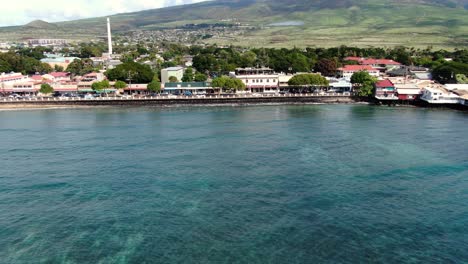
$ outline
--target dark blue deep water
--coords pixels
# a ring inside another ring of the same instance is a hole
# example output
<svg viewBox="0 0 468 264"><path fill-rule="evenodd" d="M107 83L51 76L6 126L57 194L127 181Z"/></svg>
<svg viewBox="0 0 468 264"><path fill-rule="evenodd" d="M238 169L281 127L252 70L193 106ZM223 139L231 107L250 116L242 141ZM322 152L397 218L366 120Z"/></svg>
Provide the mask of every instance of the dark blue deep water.
<svg viewBox="0 0 468 264"><path fill-rule="evenodd" d="M303 106L219 107L203 108L125 108L14 111L0 112L0 263L322 263L468 263L468 113L455 111L342 105L309 105Z"/></svg>

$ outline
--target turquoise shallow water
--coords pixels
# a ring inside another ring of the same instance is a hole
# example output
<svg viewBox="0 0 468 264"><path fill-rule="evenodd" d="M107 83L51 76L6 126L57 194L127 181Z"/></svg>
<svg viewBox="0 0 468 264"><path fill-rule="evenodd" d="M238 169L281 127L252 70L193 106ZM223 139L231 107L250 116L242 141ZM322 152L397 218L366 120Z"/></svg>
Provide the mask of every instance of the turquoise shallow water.
<svg viewBox="0 0 468 264"><path fill-rule="evenodd" d="M223 107L154 109L149 108L13 111L0 113L0 263L303 263L468 263L468 114L454 111L339 105L302 106Z"/></svg>

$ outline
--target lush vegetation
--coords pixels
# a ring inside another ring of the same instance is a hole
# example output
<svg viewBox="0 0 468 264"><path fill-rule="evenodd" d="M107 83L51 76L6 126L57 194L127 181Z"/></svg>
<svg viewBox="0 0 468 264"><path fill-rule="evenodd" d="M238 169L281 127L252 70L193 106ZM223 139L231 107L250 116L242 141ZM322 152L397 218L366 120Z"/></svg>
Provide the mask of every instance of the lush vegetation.
<svg viewBox="0 0 468 264"><path fill-rule="evenodd" d="M160 92L161 90L161 83L157 80L153 80L148 84L147 89L152 92Z"/></svg>
<svg viewBox="0 0 468 264"><path fill-rule="evenodd" d="M135 62L127 62L117 66L113 69L106 71L105 74L109 80L113 80L126 81L134 83L149 83L153 79L154 73L149 66L140 64Z"/></svg>
<svg viewBox="0 0 468 264"><path fill-rule="evenodd" d="M68 72L69 72L74 75L84 75L93 71L98 70L93 66L93 62L89 59L75 59L74 61L69 64L66 70Z"/></svg>
<svg viewBox="0 0 468 264"><path fill-rule="evenodd" d="M288 82L289 85L292 86L328 86L329 82L326 78L320 75L316 74L300 74L293 76Z"/></svg>
<svg viewBox="0 0 468 264"><path fill-rule="evenodd" d="M110 88L110 84L108 80L104 80L99 82L94 82L92 85L92 90L97 91L101 91L105 89Z"/></svg>
<svg viewBox="0 0 468 264"><path fill-rule="evenodd" d="M20 49L16 52L12 51L5 53L0 53L0 72L9 72L13 71L16 72L20 72L24 74L33 74L38 73L43 74L52 72L53 70L49 65L40 61L41 58L43 58L42 52L47 49L37 48L31 49L27 48L25 49Z"/></svg>
<svg viewBox="0 0 468 264"><path fill-rule="evenodd" d="M358 92L359 97L360 96L369 96L373 93L374 85L377 81L377 77L371 76L368 72L364 71L360 71L353 74L351 78L351 82L355 87Z"/></svg>
<svg viewBox="0 0 468 264"><path fill-rule="evenodd" d="M127 87L127 83L126 83L123 81L116 81L114 85L115 88L118 89L123 89Z"/></svg>
<svg viewBox="0 0 468 264"><path fill-rule="evenodd" d="M239 79L231 78L227 76L220 76L222 77L217 77L213 79L212 83L212 87L220 88L225 91L231 92L239 90L245 90L246 87L244 83Z"/></svg>
<svg viewBox="0 0 468 264"><path fill-rule="evenodd" d="M465 82L468 75L468 49L463 49L450 51L444 50L436 50L431 47L420 49L403 47L385 48L362 48L342 46L331 48L315 48L309 47L304 49L294 48L290 49L260 48L246 49L241 47L193 46L186 46L165 42L160 45L155 45L150 43L124 46L120 45L115 46L123 56L122 61L128 60L128 54L137 61L128 61L110 70L105 73L109 80L130 83L148 83L152 81L155 73L159 73L161 69L167 66L182 65L186 56L193 56L193 66L186 69L182 80L171 79L172 82L185 81L204 81L225 75L239 67L271 67L275 72L292 73L308 73L319 72L325 76L333 76L337 68L354 62L344 60L349 56L383 58L392 59L407 65L421 66L430 68L436 81L443 83ZM4 53L0 53L0 72L21 72L25 74L47 73L53 70L50 66L39 61L44 52L50 52L47 48L39 47L35 48L22 48ZM83 75L90 72L99 70L88 57L73 61L66 69L74 75ZM75 54L82 58L87 52L91 55L87 50L98 49L101 45L90 43L77 45L72 48L65 48L60 51L65 55L70 55L73 50L85 53ZM158 57L159 53L165 58L164 62ZM57 71L63 69L56 67ZM141 54L146 56L140 58Z"/></svg>
<svg viewBox="0 0 468 264"><path fill-rule="evenodd" d="M41 84L41 86L39 92L43 94L50 94L54 92L54 91L53 87L48 84Z"/></svg>

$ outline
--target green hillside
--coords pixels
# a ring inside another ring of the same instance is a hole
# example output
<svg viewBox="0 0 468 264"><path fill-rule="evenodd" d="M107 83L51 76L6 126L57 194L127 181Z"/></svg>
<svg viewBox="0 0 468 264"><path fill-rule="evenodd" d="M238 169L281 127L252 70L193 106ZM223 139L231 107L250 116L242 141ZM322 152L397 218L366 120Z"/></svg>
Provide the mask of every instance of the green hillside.
<svg viewBox="0 0 468 264"><path fill-rule="evenodd" d="M241 35L230 38L214 38L205 40L210 43L243 45L248 46L284 47L299 46L333 46L342 45L367 46L390 46L401 45L421 47L431 46L449 48L468 46L468 0L359 0L219 0L199 3L111 16L113 29L117 32L123 32L140 29L145 30L158 30L190 23L201 23L238 22L255 28ZM37 27L12 27L0 29L0 39L38 37L54 37L80 39L96 38L105 34L105 18L94 18L67 22L55 23L56 28L46 24L42 29L39 22Z"/></svg>

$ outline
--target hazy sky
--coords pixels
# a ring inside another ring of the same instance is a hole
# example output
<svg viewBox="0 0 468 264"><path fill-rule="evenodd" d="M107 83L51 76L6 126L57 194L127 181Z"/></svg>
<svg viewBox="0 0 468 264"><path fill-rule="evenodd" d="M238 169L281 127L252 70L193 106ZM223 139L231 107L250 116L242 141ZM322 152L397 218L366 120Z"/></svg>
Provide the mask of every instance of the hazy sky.
<svg viewBox="0 0 468 264"><path fill-rule="evenodd" d="M136 11L175 5L186 4L205 1L203 0L14 0L10 1L6 0L7 3L3 3L0 13L0 26L22 25L34 20L40 19L49 22L53 22L78 19L83 18L109 15L118 13Z"/></svg>

